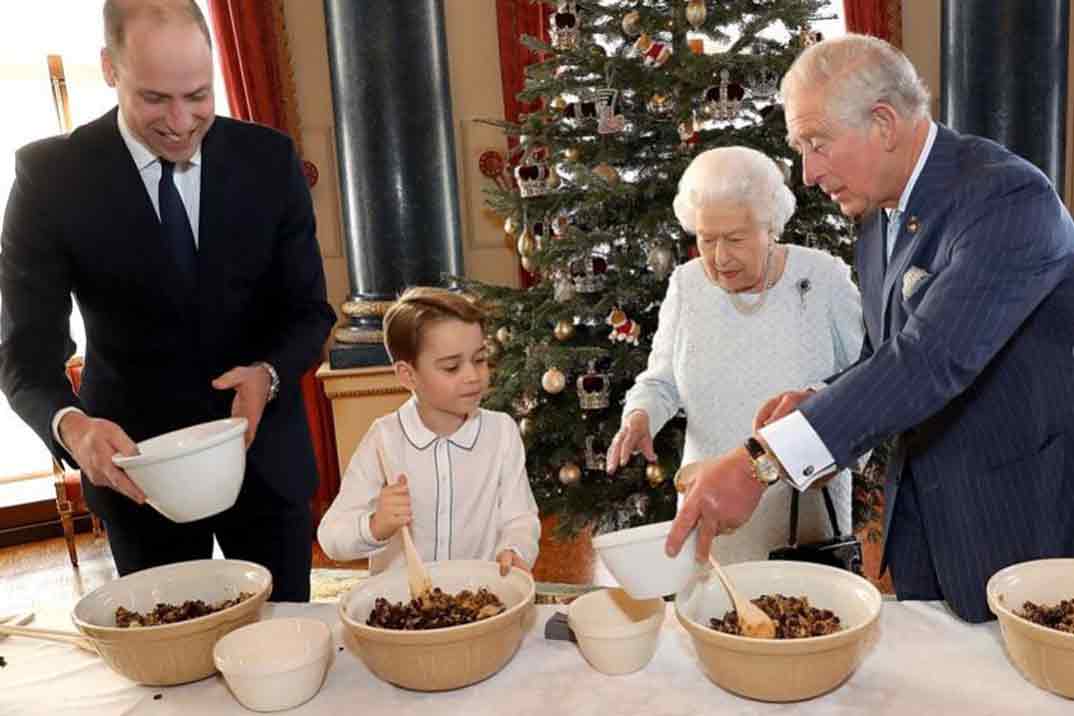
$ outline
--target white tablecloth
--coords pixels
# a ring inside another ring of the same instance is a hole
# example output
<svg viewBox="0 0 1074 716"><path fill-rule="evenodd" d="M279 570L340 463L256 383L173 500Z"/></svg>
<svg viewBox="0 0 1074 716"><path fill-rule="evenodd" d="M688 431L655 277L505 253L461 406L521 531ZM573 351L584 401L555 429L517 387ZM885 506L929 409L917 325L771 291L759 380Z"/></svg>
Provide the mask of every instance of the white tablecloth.
<svg viewBox="0 0 1074 716"><path fill-rule="evenodd" d="M972 714L976 716L1019 714L1073 714L1074 703L1039 689L1023 679L1007 661L997 624L966 625L937 603L883 603L880 639L859 670L843 686L820 698L795 704L768 704L743 699L720 689L700 672L690 638L677 621L671 604L655 657L642 672L610 678L589 667L573 643L543 639L544 622L561 607L539 605L536 622L513 660L499 673L481 683L452 692L427 694L398 689L375 678L354 653L337 650L344 643L334 604L268 604L262 618L303 615L318 618L332 626L337 656L318 695L290 713L407 716L503 714L522 716L641 714L652 716L707 713L738 714ZM9 662L0 672L0 715L11 716L30 714L152 714L156 716L199 716L249 713L233 699L221 675L178 687L141 687L112 672L97 657L70 646L16 637L0 640L0 654ZM34 626L68 628L59 612L36 621Z"/></svg>

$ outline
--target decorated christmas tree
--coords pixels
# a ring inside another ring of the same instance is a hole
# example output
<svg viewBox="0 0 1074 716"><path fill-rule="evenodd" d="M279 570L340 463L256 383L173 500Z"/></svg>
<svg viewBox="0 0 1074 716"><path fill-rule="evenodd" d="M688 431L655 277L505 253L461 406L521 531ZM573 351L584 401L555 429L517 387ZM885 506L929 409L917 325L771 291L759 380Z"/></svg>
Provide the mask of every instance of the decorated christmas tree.
<svg viewBox="0 0 1074 716"><path fill-rule="evenodd" d="M521 39L544 59L529 66L521 100L539 107L516 123L500 122L514 149L511 163L488 190L489 203L501 216L531 279L522 290L463 282L496 308L487 340L496 371L486 406L517 417L527 449L527 468L542 514L557 514L561 533L570 534L587 525L601 532L672 518L677 495L671 478L679 466L683 441L682 418L671 422L654 439L659 462L650 466L640 455L613 476L604 473L604 453L619 426L623 397L645 366L670 271L694 255L694 239L682 231L671 210L678 179L696 153L717 146L742 145L754 148L782 163L799 206L781 240L821 249L850 259L849 225L821 192L802 186L800 161L786 143L786 130L778 95L779 80L803 46L819 39L809 25L824 13L825 0L544 0L551 8L547 43L529 36Z"/></svg>

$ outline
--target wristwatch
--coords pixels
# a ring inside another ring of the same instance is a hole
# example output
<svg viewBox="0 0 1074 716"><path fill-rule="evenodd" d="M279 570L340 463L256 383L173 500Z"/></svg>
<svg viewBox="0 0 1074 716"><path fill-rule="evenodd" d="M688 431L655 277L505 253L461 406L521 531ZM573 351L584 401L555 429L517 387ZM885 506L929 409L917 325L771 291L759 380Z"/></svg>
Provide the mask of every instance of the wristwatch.
<svg viewBox="0 0 1074 716"><path fill-rule="evenodd" d="M745 441L744 446L750 456L753 466L755 479L766 487L778 481L781 476L781 469L777 461L769 454L765 450L761 443L755 438L751 436Z"/></svg>
<svg viewBox="0 0 1074 716"><path fill-rule="evenodd" d="M260 367L266 370L270 377L270 383L266 400L266 403L270 402L275 399L279 391L280 385L279 377L277 372L271 364L267 362L262 361L254 364L255 366Z"/></svg>

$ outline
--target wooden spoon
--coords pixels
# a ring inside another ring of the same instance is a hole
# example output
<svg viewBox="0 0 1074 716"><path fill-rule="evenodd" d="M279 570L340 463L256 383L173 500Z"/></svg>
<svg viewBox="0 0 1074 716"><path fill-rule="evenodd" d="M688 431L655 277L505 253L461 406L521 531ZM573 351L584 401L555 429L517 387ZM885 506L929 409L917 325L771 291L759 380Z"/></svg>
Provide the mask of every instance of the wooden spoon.
<svg viewBox="0 0 1074 716"><path fill-rule="evenodd" d="M410 530L408 525L403 525L401 529L404 553L406 559L408 574L408 583L412 599L419 599L432 590L431 580L424 564L414 544ZM391 468L381 446L379 444L376 449L378 460L385 484L394 484L396 474Z"/></svg>
<svg viewBox="0 0 1074 716"><path fill-rule="evenodd" d="M62 643L70 644L95 654L99 654L90 640L74 632L16 626L0 625L0 634L12 636L21 636Z"/></svg>
<svg viewBox="0 0 1074 716"><path fill-rule="evenodd" d="M767 614L749 600L741 598L715 558L710 555L709 559L711 565L734 604L740 629L743 635L756 638L773 639L776 634L775 624Z"/></svg>

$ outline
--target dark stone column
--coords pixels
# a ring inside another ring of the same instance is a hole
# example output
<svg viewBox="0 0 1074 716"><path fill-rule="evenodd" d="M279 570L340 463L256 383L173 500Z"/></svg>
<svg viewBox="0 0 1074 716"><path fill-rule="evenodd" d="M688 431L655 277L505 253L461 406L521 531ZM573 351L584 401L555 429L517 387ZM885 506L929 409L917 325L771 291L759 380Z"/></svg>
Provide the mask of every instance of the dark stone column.
<svg viewBox="0 0 1074 716"><path fill-rule="evenodd" d="M1050 179L1061 196L1064 189L1069 0L944 0L942 8L941 56L941 120L958 131L991 138L1038 166Z"/></svg>
<svg viewBox="0 0 1074 716"><path fill-rule="evenodd" d="M381 342L381 317L399 291L409 285L442 283L442 273L463 274L448 60L442 0L324 0L340 175L344 238L350 285L350 298L342 307L349 323L337 330L329 361L334 368L388 363Z"/></svg>

